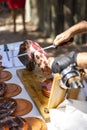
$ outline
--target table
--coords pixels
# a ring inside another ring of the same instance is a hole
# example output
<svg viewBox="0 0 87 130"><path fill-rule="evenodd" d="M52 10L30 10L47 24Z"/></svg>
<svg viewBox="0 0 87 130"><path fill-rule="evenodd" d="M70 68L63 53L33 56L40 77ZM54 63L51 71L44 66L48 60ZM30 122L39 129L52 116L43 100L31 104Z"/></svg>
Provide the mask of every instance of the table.
<svg viewBox="0 0 87 130"><path fill-rule="evenodd" d="M20 85L22 89L22 92L18 95L13 98L23 98L28 100L33 104L33 108L31 112L30 113L23 116L21 117L25 117L23 118L30 116L38 117L39 118L43 119L43 118L39 112L36 106L31 98L27 92L24 86L20 80L17 75L16 70L19 69L25 68L25 66L23 66L23 64L19 61L17 57L15 58L11 58L12 56L16 56L18 54L18 50L20 45L22 42L23 41L17 42L9 44L9 43L7 44L9 49L9 52L8 52L10 59L10 61L8 61L7 56L5 51L4 53L4 46L2 45L0 45L0 54L3 56L2 61L2 65L7 67L6 70L10 71L12 74L13 75L11 79L7 81L4 82L9 83L14 83ZM53 123L49 122L47 124L46 122L48 130L58 130L51 124Z"/></svg>
<svg viewBox="0 0 87 130"><path fill-rule="evenodd" d="M17 55L18 54L18 50L20 45L22 42L23 41L12 43L8 44L10 43L7 44L9 49L9 52L8 52L10 59L10 61L8 61L7 56L5 51L4 53L4 46L2 45L0 45L0 53L3 57L2 62L3 64L1 65L8 67L5 69L11 72L13 76L10 80L6 81L6 83L15 83L20 85L22 89L22 92L18 95L13 98L23 98L28 100L32 102L33 106L33 108L31 112L30 113L23 116L21 117L25 117L24 118L29 116L33 116L43 119L43 118L39 112L36 106L31 98L27 92L24 86L20 80L17 75L16 70L19 69L25 68L25 66L23 66L23 64L19 61L17 57L13 58L10 58ZM83 89L82 88L80 94L78 98L81 100L85 100L85 97L87 97L87 88ZM48 130L57 130L57 128L55 128L51 122L48 122L47 124L46 122Z"/></svg>

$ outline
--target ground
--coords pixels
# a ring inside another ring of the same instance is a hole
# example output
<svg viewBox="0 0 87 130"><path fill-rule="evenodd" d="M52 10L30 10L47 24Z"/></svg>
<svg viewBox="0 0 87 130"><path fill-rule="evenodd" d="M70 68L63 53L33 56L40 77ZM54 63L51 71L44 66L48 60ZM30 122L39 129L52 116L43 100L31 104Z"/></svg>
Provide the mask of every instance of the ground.
<svg viewBox="0 0 87 130"><path fill-rule="evenodd" d="M50 44L52 44L53 40L54 39L50 37L46 37L46 36L43 32L37 31L36 30L36 26L35 26L29 21L30 22L26 22L26 32L23 32L22 18L21 15L18 15L16 22L17 22L17 31L18 32L14 33L13 28L14 27L13 22L10 11L6 10L8 11L4 10L6 11L0 12L0 44L11 43L21 41L23 41L27 39L33 40L39 43L42 47L46 46ZM56 51L51 49L47 51L50 55L56 56L60 54L64 54L73 50L82 51L87 51L87 47L84 46L86 45L79 46L75 44L72 44L72 45L64 47L61 48L60 46L57 50L56 48Z"/></svg>
<svg viewBox="0 0 87 130"><path fill-rule="evenodd" d="M17 31L15 34L13 30L14 24L13 26L13 21L10 11L2 11L4 12L0 12L0 44L7 43L15 42L18 41L22 41L26 39L30 39L35 40L39 39L43 37L44 39L45 35L44 33L43 35L43 32L36 31L36 27L30 22L26 22L26 32L23 32L22 18L20 12L16 20L17 26L16 25L17 29Z"/></svg>

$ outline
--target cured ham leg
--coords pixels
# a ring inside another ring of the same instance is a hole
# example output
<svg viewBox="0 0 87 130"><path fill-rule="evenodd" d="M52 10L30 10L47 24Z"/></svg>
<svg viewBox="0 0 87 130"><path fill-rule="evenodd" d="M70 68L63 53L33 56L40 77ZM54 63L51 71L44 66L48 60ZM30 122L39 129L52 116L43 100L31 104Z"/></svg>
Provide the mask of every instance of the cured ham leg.
<svg viewBox="0 0 87 130"><path fill-rule="evenodd" d="M51 70L48 64L49 64L49 60L47 59L51 58L49 56L38 43L35 42L30 40L26 40L22 45L21 43L19 54L22 54L27 52L29 54L24 56L19 57L20 61L25 65L27 66L31 66L31 70L33 70L35 67L35 63L39 65L38 66L44 73L49 74L51 73ZM33 65L31 65L32 62Z"/></svg>

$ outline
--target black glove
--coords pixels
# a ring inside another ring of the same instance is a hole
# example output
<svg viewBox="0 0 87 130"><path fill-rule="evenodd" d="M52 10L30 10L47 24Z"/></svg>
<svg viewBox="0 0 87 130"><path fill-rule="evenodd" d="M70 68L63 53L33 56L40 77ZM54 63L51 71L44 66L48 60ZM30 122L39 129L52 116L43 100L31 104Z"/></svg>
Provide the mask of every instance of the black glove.
<svg viewBox="0 0 87 130"><path fill-rule="evenodd" d="M77 55L78 54L74 51L73 51L67 55L58 57L56 57L52 65L52 72L55 73L60 73L60 72L71 64L72 64L76 63Z"/></svg>

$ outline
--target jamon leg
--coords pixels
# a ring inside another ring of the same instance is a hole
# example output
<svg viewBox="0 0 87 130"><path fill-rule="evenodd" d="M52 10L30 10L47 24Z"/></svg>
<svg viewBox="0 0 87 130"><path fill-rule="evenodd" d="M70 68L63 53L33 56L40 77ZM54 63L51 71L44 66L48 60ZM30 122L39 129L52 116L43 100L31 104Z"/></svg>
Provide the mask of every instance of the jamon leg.
<svg viewBox="0 0 87 130"><path fill-rule="evenodd" d="M51 69L49 68L48 63L49 56L38 43L35 42L30 40L26 40L22 45L21 43L19 54L21 54L27 52L28 54L29 55L19 57L20 61L25 65L30 67L31 69L29 70L33 70L35 67L35 63L39 65L37 66L40 67L40 68L44 73L49 74L51 73Z"/></svg>

